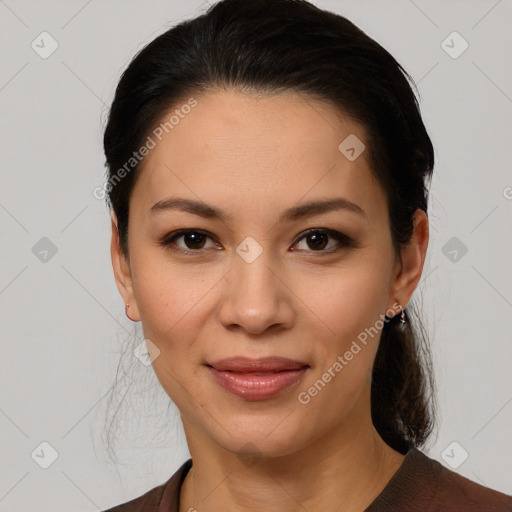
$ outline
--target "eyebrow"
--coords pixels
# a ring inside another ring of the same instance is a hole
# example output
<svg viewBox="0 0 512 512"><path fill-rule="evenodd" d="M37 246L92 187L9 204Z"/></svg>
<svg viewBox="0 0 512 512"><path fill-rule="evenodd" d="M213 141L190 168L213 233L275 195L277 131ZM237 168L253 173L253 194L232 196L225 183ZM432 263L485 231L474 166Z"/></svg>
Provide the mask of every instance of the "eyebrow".
<svg viewBox="0 0 512 512"><path fill-rule="evenodd" d="M353 212L366 218L366 213L360 206L344 198L331 198L333 199L313 201L294 206L283 212L279 218L279 222L288 222L311 216L318 215L332 211L344 210ZM216 219L226 222L233 217L225 213L215 207L203 202L190 199L170 197L157 202L150 208L149 213L152 214L160 211L179 210L194 214L209 219Z"/></svg>

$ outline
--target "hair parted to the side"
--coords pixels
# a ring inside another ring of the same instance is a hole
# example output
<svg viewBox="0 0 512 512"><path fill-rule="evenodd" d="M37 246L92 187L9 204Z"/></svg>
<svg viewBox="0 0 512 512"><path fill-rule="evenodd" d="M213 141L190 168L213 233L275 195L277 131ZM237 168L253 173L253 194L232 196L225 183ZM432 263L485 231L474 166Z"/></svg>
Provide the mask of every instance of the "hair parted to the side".
<svg viewBox="0 0 512 512"><path fill-rule="evenodd" d="M104 145L108 180L129 160L166 113L194 94L228 88L246 92L275 94L284 91L298 92L326 102L363 125L366 131L367 150L373 172L385 191L388 203L391 234L397 257L401 248L410 242L413 231L413 216L417 208L427 212L428 188L434 165L434 151L421 117L411 78L398 62L384 48L344 17L318 8L304 0L222 0L198 17L180 23L154 39L134 57L119 81L104 134ZM404 454L411 445L418 447L425 444L435 425L435 406L433 374L426 334L412 303L406 311L407 328L403 331L399 328L399 314L384 325L372 375L371 408L373 424L385 442ZM130 196L142 167L138 164L108 191L107 204L116 214L121 247L128 257L128 225Z"/></svg>

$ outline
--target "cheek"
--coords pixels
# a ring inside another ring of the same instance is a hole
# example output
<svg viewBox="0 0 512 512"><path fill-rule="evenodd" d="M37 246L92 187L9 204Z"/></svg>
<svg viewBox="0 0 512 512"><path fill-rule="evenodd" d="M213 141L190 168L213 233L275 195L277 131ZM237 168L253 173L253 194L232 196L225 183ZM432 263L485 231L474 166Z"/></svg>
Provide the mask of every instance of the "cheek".
<svg viewBox="0 0 512 512"><path fill-rule="evenodd" d="M199 340L206 339L203 332L205 323L212 314L212 299L215 295L215 286L222 275L194 265L180 264L173 264L160 254L152 254L150 250L132 254L132 267L135 278L133 282L138 308L145 337L152 341L160 351L152 363L156 375L168 395L178 405L183 404L184 408L190 399L182 387L193 388L194 376L193 372L197 371L198 363L204 357Z"/></svg>
<svg viewBox="0 0 512 512"><path fill-rule="evenodd" d="M133 258L132 266L136 277L133 282L137 303L143 326L148 335L151 334L164 343L168 337L176 338L176 334L184 329L184 324L190 329L190 316L201 308L201 300L210 285L201 278L202 270L191 273L192 266L171 264L162 257L157 257L149 252Z"/></svg>
<svg viewBox="0 0 512 512"><path fill-rule="evenodd" d="M177 269L164 270L155 268L153 273L150 265L146 265L143 271L139 272L139 285L135 291L145 338L155 344L159 351L157 356L152 362L153 370L163 389L180 410L186 410L193 404L198 407L200 398L194 391L194 377L191 373L192 369L197 368L197 363L201 356L195 341L201 337L199 333L202 324L198 319L204 304L201 299L205 292L189 280L179 275Z"/></svg>
<svg viewBox="0 0 512 512"><path fill-rule="evenodd" d="M200 331L204 323L205 291L211 287L200 278L201 272L197 272L194 277L181 270L175 265L171 266L160 261L153 261L149 258L141 258L138 266L134 260L133 267L137 277L133 284L145 338L151 340L157 347L160 352L152 364L156 375L169 396L179 402L180 386L179 382L185 380L191 369L196 368L201 356L196 340L201 338Z"/></svg>
<svg viewBox="0 0 512 512"><path fill-rule="evenodd" d="M354 258L353 262L323 275L309 276L303 272L293 291L300 297L306 306L305 310L308 318L308 323L313 323L319 338L324 340L325 350L332 357L332 353L343 354L350 346L352 341L359 338L364 340L367 330L375 331L375 326L379 327L379 319L385 313L388 296L387 281L387 273L374 259L362 258L358 261Z"/></svg>
<svg viewBox="0 0 512 512"><path fill-rule="evenodd" d="M315 364L309 380L302 385L300 391L305 391L308 396L304 396L305 402L310 398L315 407L325 406L326 401L344 409L350 409L354 402L370 381L372 366L377 351L382 329L387 299L387 273L375 257L361 257L345 267L339 268L328 276L303 279L297 293L306 298L305 302L308 307L308 322L315 324L309 333L314 334L315 345L312 352Z"/></svg>

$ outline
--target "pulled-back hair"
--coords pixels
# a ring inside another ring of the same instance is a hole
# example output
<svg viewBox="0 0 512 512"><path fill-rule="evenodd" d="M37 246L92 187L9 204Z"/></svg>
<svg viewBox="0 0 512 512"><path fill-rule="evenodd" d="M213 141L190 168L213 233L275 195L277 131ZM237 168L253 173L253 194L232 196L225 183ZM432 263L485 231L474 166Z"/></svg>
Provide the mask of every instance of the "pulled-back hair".
<svg viewBox="0 0 512 512"><path fill-rule="evenodd" d="M431 179L434 162L433 147L422 120L410 77L393 56L346 18L318 8L303 0L222 0L198 17L180 23L154 39L137 54L124 72L117 87L104 135L104 147L108 172L107 203L117 216L119 236L123 252L128 255L128 225L130 197L141 169L140 163L114 183L112 179L144 142L163 116L187 96L207 91L229 88L245 92L277 94L282 91L297 91L326 102L363 125L367 136L365 141L372 171L386 192L392 241L398 258L401 248L410 242L413 231L413 216L417 208L427 212L428 195L427 180ZM400 329L398 315L385 322L372 374L371 409L374 426L387 444L404 454L411 445L420 446L425 443L434 425L433 375L425 333L419 316L411 313L415 304L406 310L406 329Z"/></svg>

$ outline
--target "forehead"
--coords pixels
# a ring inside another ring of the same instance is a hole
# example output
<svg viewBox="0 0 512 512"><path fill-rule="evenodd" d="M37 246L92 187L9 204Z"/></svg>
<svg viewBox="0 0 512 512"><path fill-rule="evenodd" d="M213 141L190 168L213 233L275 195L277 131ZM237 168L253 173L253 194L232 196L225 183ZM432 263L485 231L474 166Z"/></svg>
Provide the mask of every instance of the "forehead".
<svg viewBox="0 0 512 512"><path fill-rule="evenodd" d="M369 157L364 127L329 104L295 92L287 92L271 95L244 94L230 89L192 95L196 103L193 108L184 108L190 97L185 98L162 116L160 123L150 134L156 145L144 159L140 171L141 175L133 195L134 208L144 208L146 212L153 204L169 195L177 195L207 201L228 209L231 205L260 213L262 209L277 210L280 204L299 202L301 198L310 199L333 197L341 195L378 215L382 215L381 208L385 207L385 197L369 166ZM355 160L348 159L339 146L349 137L367 146Z"/></svg>

